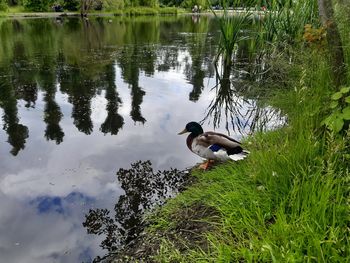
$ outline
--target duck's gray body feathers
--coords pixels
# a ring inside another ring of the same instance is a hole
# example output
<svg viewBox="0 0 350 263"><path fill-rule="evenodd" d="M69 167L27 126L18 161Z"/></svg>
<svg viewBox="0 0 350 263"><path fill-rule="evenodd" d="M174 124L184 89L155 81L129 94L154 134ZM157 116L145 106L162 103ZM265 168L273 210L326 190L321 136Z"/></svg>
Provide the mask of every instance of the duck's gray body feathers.
<svg viewBox="0 0 350 263"><path fill-rule="evenodd" d="M235 161L243 159L247 156L248 152L243 150L239 142L223 134L214 132L206 132L194 138L193 137L189 145L190 150L198 155L203 158L210 160L215 160L222 161L233 160Z"/></svg>

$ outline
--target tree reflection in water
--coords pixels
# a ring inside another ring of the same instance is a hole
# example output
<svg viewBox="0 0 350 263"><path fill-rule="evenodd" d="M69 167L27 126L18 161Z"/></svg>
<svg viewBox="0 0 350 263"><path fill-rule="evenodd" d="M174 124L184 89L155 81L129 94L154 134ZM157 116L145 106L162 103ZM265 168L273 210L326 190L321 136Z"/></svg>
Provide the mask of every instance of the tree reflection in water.
<svg viewBox="0 0 350 263"><path fill-rule="evenodd" d="M141 48L136 45L131 47L125 47L121 53L119 60L119 65L122 71L122 75L124 80L128 83L129 87L131 90L131 99L132 97L131 106L131 110L130 115L132 119L135 123L139 122L143 124L147 121L142 115L141 110L141 105L143 101L143 98L146 93L139 85L139 80L140 70L142 69L142 65L139 62L143 60L140 57L141 53L139 49Z"/></svg>
<svg viewBox="0 0 350 263"><path fill-rule="evenodd" d="M38 90L36 81L35 76L37 69L32 63L26 55L26 51L25 48L24 43L20 42L14 42L14 55L12 59L12 64L11 62L12 70L10 72L12 76L12 83L13 87L15 87L17 99L22 99L26 102L25 107L30 108L30 107L34 108L36 100L37 100Z"/></svg>
<svg viewBox="0 0 350 263"><path fill-rule="evenodd" d="M191 19L175 19L165 18L160 20L147 18L120 20L112 25L101 18L95 20L63 19L53 21L49 19L31 20L16 20L0 21L0 36L3 41L0 47L0 68L1 85L5 86L0 91L0 106L3 110L3 129L8 135L8 141L13 148L10 153L17 155L25 146L30 130L20 123L19 100L23 100L26 108L35 108L37 101L44 103L43 120L46 126L43 136L49 141L54 141L58 144L62 143L66 135L62 127L64 108L56 98L64 93L72 107L71 117L77 130L90 135L95 127L91 115L93 98L105 91L107 117L98 128L105 134L117 135L124 125L126 116L117 113L122 103L116 85L116 66L121 70L121 79L129 86L131 101L130 117L136 123L145 123L146 119L142 112L142 103L146 95L145 88L140 86L140 76L153 77L156 71L184 71L185 77L193 86L193 90L189 93L190 100L195 101L199 99L204 88L203 80L212 76L211 58L215 55L215 38L207 30L211 20L207 17L195 25ZM189 35L177 33L179 32L193 32ZM178 44L174 45L174 35ZM185 59L180 55L185 53ZM170 36L169 31L174 33Z"/></svg>
<svg viewBox="0 0 350 263"><path fill-rule="evenodd" d="M113 135L117 134L124 124L124 119L118 112L119 104L123 103L122 102L116 90L115 79L115 74L113 64L106 66L106 93L105 97L107 101L107 106L106 108L107 112L107 116L105 120L101 125L100 130L105 134L110 133Z"/></svg>
<svg viewBox="0 0 350 263"><path fill-rule="evenodd" d="M283 122L284 117L281 114L279 110L265 105L259 100L259 95L252 95L252 99L248 99L250 94L246 90L251 83L258 82L264 77L262 68L263 63L258 63L259 56L256 61L244 63L225 63L220 61L215 65L216 73L216 85L211 89L215 92L215 96L211 101L206 111L206 115L201 122L207 121L213 124L214 128L218 128L223 120L227 131L229 134L232 126L233 131L241 134L245 134L268 129L268 125L277 125ZM254 79L244 80L246 78L251 78L252 75ZM249 85L245 85L245 80L248 84ZM261 92L256 93L261 95ZM243 69L245 65L247 68Z"/></svg>
<svg viewBox="0 0 350 263"><path fill-rule="evenodd" d="M8 142L12 147L11 151L10 151L12 155L16 156L21 149L24 149L26 140L29 135L28 127L19 123L18 113L17 100L15 95L15 91L12 89L12 85L11 80L8 76L9 76L7 68L0 68L0 105L3 109L4 113L2 118L4 123L3 129L7 132L8 136Z"/></svg>
<svg viewBox="0 0 350 263"><path fill-rule="evenodd" d="M60 144L63 140L65 134L59 124L63 116L59 104L55 100L55 95L57 91L56 80L56 64L53 59L47 56L48 57L43 58L44 62L39 72L39 84L44 91L46 91L43 100L45 101L44 114L44 122L46 123L45 136L46 140L52 140L56 141L56 144Z"/></svg>
<svg viewBox="0 0 350 263"><path fill-rule="evenodd" d="M121 168L117 173L118 181L125 193L124 195L120 196L114 208L115 216L113 217L108 209L90 209L83 224L89 234L105 235L105 239L101 242L101 247L109 252L106 257L96 257L94 262L99 262L105 258L111 253L117 251L127 244L131 244L139 234L143 231L144 225L143 218L145 213L157 205L161 205L168 198L172 197L179 189L183 188L188 179L188 172L175 169L154 172L150 161L139 161L132 164L130 169L125 169Z"/></svg>

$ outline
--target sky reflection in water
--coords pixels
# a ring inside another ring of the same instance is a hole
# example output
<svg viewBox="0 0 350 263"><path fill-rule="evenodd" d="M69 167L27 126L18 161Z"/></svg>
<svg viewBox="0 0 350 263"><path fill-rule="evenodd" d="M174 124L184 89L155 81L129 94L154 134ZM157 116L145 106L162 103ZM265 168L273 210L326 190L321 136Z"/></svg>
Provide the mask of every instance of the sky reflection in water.
<svg viewBox="0 0 350 263"><path fill-rule="evenodd" d="M113 20L111 24L104 20L95 20L81 24L76 18L57 21L47 19L29 20L0 20L2 46L0 50L0 75L1 81L0 160L0 257L3 262L74 262L89 261L102 252L99 247L102 237L88 235L82 225L85 215L90 208L107 208L112 210L119 196L124 194L115 175L119 168L128 168L132 162L139 160L151 160L154 169L185 168L193 165L201 159L189 152L185 144L185 137L175 135L190 121L203 119L211 102L216 98L214 71L210 65L216 50L216 32L210 19L204 18L194 23L189 16L178 19ZM242 104L240 111L246 112L253 102L245 103L240 99ZM273 126L280 123L277 116L268 124ZM213 129L207 121L203 124L205 129ZM18 145L13 138L20 138ZM234 136L239 139L241 133Z"/></svg>

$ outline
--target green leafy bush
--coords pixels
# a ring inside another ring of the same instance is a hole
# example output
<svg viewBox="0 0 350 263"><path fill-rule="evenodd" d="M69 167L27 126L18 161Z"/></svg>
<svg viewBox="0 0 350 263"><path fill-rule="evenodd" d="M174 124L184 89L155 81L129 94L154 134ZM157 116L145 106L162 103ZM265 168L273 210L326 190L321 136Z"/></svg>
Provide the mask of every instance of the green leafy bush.
<svg viewBox="0 0 350 263"><path fill-rule="evenodd" d="M206 9L208 6L208 2L204 0L184 0L180 5L182 8L191 9L196 5L201 8L199 9L201 10Z"/></svg>
<svg viewBox="0 0 350 263"><path fill-rule="evenodd" d="M343 87L337 92L332 95L331 98L330 108L333 112L321 123L324 125L330 130L336 133L340 133L344 130L348 129L350 122L350 87Z"/></svg>
<svg viewBox="0 0 350 263"><path fill-rule="evenodd" d="M62 5L65 10L72 11L77 11L79 9L80 1L78 0L63 0L63 5Z"/></svg>
<svg viewBox="0 0 350 263"><path fill-rule="evenodd" d="M148 7L136 7L132 8L128 8L124 9L124 14L129 16L140 15L157 15L158 13L157 9ZM118 15L118 13L114 14L117 15Z"/></svg>
<svg viewBox="0 0 350 263"><path fill-rule="evenodd" d="M93 2L92 9L97 11L101 11L104 6L104 3L100 0L96 0Z"/></svg>
<svg viewBox="0 0 350 263"><path fill-rule="evenodd" d="M1 11L6 12L8 9L7 1L5 0L0 0L0 13Z"/></svg>
<svg viewBox="0 0 350 263"><path fill-rule="evenodd" d="M110 11L124 9L125 5L124 1L122 0L104 0L103 2L103 6L105 10Z"/></svg>
<svg viewBox="0 0 350 263"><path fill-rule="evenodd" d="M159 14L177 14L179 10L177 9L179 8L171 7L162 7L164 8L159 8L158 11Z"/></svg>
<svg viewBox="0 0 350 263"><path fill-rule="evenodd" d="M51 6L53 3L53 1L51 0L23 0L23 5L25 9L29 11L40 12L45 12L49 11Z"/></svg>

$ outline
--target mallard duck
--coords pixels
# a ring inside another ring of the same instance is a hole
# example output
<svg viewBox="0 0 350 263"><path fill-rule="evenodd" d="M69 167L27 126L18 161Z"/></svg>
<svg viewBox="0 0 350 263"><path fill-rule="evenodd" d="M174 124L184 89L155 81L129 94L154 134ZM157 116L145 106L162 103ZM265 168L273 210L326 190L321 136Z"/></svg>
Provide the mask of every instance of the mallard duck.
<svg viewBox="0 0 350 263"><path fill-rule="evenodd" d="M202 127L199 123L195 122L188 122L184 130L178 133L179 135L190 132L187 138L186 142L188 147L192 152L205 159L208 161L199 167L207 170L211 161L224 161L231 160L236 161L244 159L248 155L248 151L243 150L241 143L226 135L219 133L210 131L204 132Z"/></svg>

